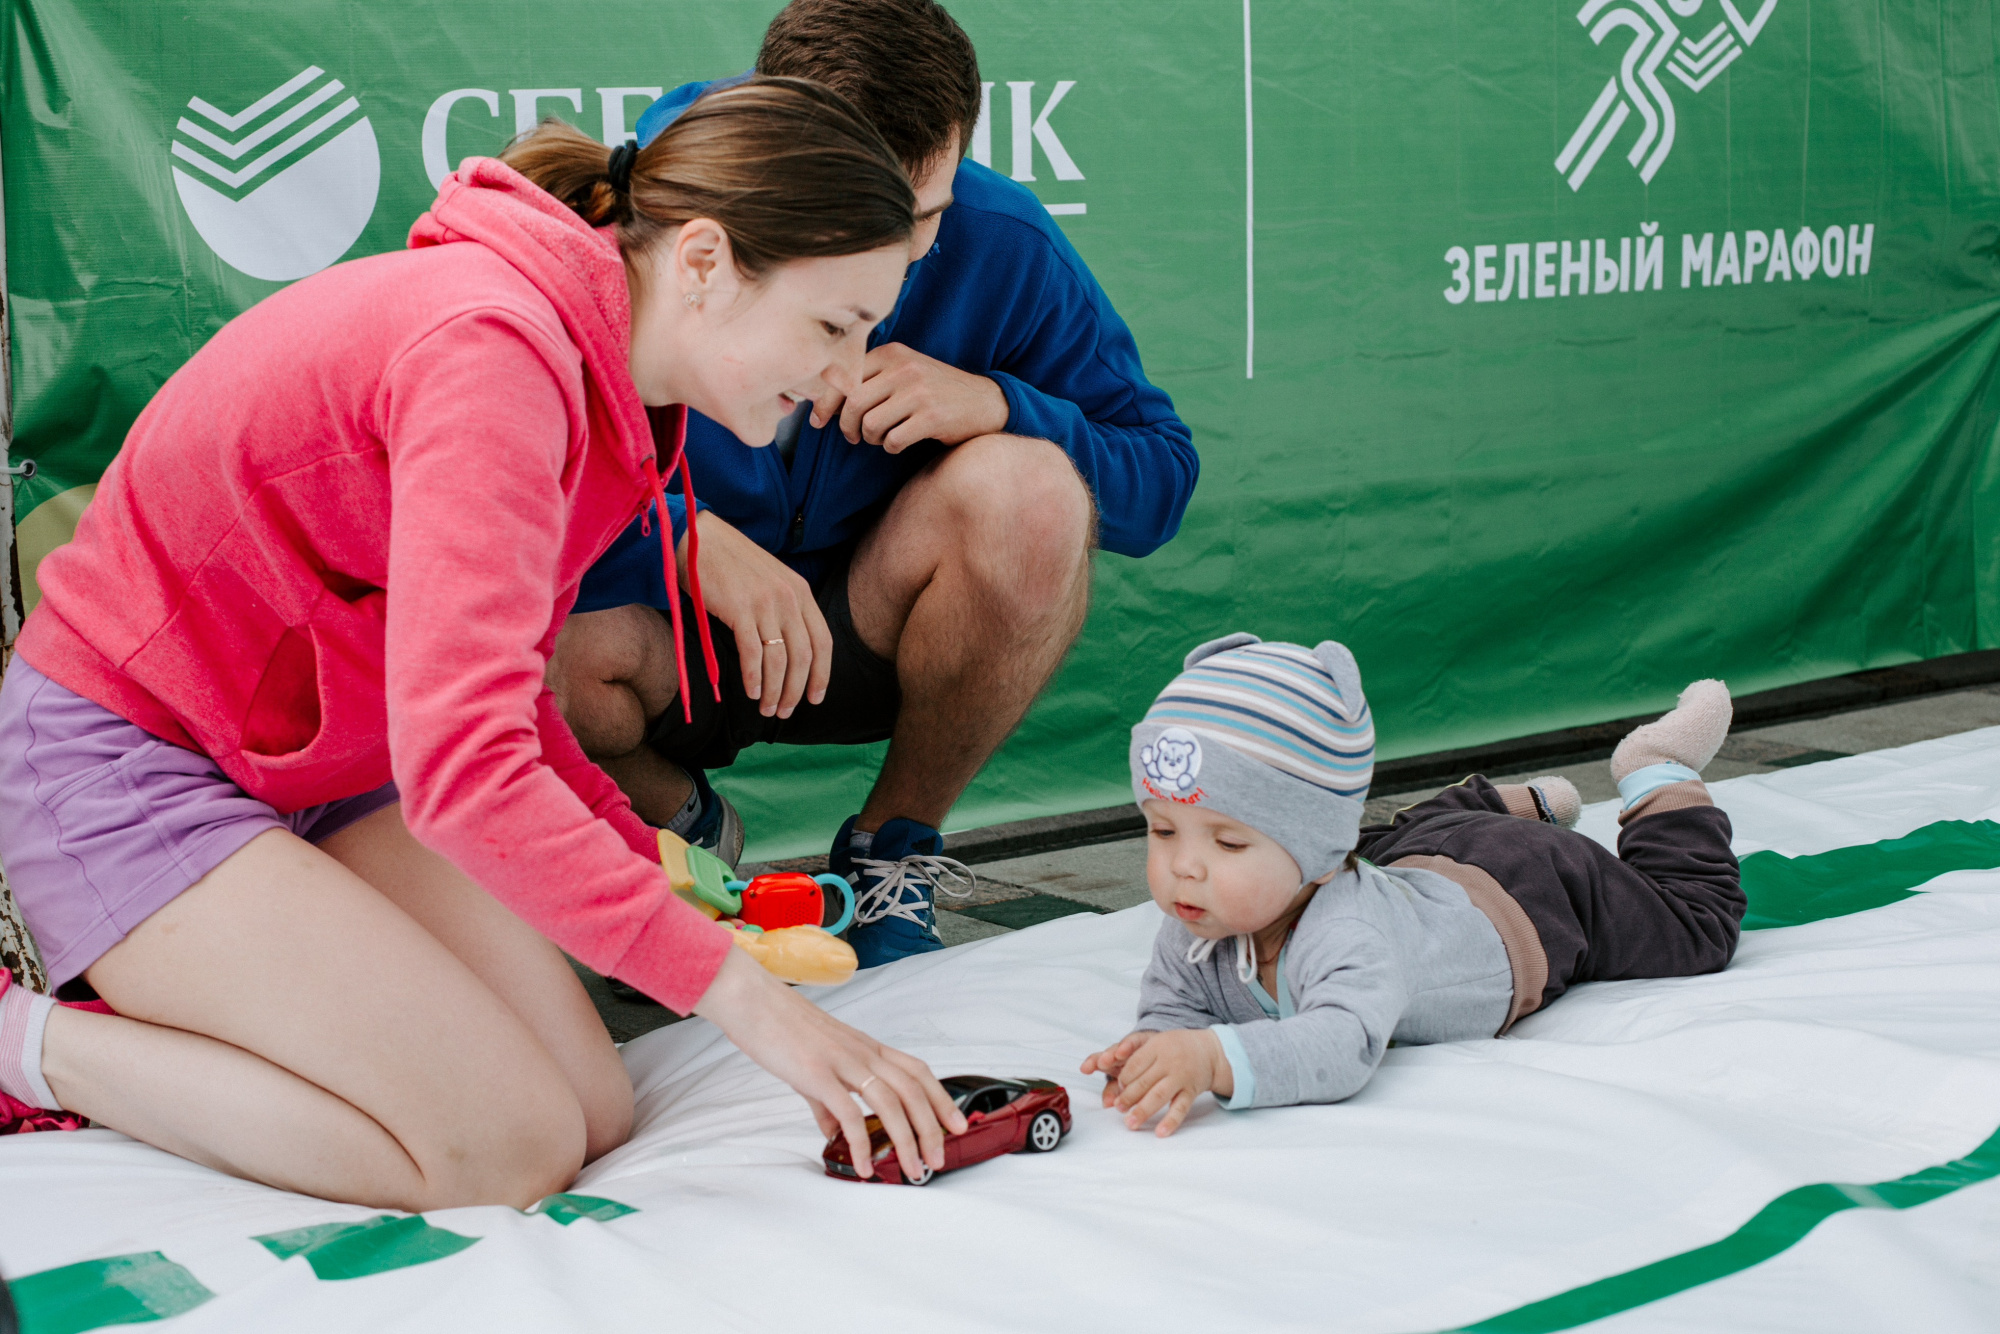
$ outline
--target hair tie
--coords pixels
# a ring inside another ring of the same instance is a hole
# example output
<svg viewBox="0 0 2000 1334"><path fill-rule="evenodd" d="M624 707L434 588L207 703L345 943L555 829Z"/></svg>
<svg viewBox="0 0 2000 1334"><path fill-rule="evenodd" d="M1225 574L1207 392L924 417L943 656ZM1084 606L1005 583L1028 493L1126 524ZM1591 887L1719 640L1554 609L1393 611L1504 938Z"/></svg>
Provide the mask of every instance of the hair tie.
<svg viewBox="0 0 2000 1334"><path fill-rule="evenodd" d="M607 172L608 181L612 189L620 195L630 194L631 172L639 150L635 141L627 140L611 152Z"/></svg>

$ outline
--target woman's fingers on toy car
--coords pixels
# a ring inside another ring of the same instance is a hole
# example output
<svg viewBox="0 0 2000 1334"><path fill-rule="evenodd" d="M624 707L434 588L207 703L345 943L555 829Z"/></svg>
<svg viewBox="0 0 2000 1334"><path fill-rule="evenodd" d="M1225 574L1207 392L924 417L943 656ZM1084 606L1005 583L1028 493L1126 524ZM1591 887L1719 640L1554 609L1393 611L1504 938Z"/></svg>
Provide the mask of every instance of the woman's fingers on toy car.
<svg viewBox="0 0 2000 1334"><path fill-rule="evenodd" d="M944 1166L944 1132L919 1080L892 1060L879 1060L855 1082L857 1094L879 1118L897 1152L905 1177L920 1175L924 1164L936 1171Z"/></svg>
<svg viewBox="0 0 2000 1334"><path fill-rule="evenodd" d="M954 1135L964 1133L968 1126L965 1116L951 1096L925 1062L898 1049L882 1047L886 1059L901 1065L912 1075L918 1079L938 1123L946 1133Z"/></svg>
<svg viewBox="0 0 2000 1334"><path fill-rule="evenodd" d="M924 1063L887 1047L823 1011L770 975L743 951L732 949L695 1011L717 1024L736 1046L807 1099L817 1118L827 1112L846 1136L858 1173L873 1175L864 1113L851 1094L876 1077L868 1092L913 1108L918 1125L928 1122L934 1135L938 1133L934 1100L945 1096ZM892 1082L886 1091L881 1086L891 1075L901 1079L908 1097ZM915 1139L909 1140L905 1163L915 1165ZM911 1117L902 1117L906 1135ZM890 1117L883 1115L884 1128L891 1127Z"/></svg>
<svg viewBox="0 0 2000 1334"><path fill-rule="evenodd" d="M808 1097L806 1100L814 1116L823 1137L829 1139L845 1132L839 1118L828 1108L816 1099Z"/></svg>
<svg viewBox="0 0 2000 1334"><path fill-rule="evenodd" d="M815 1102L816 1110L825 1110L835 1121L846 1143L852 1164L861 1178L874 1176L872 1148L863 1111L853 1098L844 1094L823 1106Z"/></svg>

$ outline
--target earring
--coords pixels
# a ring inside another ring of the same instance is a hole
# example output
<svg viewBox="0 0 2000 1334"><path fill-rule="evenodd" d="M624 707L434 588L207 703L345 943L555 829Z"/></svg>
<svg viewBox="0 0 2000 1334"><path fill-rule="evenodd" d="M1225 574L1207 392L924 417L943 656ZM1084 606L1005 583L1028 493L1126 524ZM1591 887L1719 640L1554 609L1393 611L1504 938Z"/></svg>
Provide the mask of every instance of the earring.
<svg viewBox="0 0 2000 1334"><path fill-rule="evenodd" d="M692 291L684 295L684 301L687 306L691 308L699 307L701 301L701 295Z"/></svg>

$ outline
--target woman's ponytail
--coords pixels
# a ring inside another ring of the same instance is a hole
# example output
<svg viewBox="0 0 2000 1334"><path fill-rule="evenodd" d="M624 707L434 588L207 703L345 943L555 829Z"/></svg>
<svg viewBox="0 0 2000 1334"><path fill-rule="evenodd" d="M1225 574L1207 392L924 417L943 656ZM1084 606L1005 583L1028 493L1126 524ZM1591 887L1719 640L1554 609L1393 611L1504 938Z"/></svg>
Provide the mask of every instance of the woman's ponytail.
<svg viewBox="0 0 2000 1334"><path fill-rule="evenodd" d="M796 78L755 78L705 94L643 149L629 144L611 150L566 123L551 117L508 147L499 158L594 226L617 226L623 250L632 255L694 217L713 217L729 234L737 265L751 278L792 260L857 253L907 241L915 224L915 195L903 168L877 132L846 100L822 85Z"/></svg>

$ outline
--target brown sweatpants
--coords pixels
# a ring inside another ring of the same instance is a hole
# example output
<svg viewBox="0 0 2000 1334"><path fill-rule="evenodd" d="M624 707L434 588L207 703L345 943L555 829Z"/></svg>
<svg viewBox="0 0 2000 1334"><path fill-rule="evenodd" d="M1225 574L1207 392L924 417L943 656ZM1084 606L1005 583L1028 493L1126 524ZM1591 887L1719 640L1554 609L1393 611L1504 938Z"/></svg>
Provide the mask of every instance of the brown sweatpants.
<svg viewBox="0 0 2000 1334"><path fill-rule="evenodd" d="M1442 857L1486 871L1527 913L1547 954L1548 974L1543 1007L1575 982L1700 974L1722 970L1733 955L1746 905L1727 815L1707 802L1700 783L1682 784L1628 814L1615 856L1591 838L1559 826L1510 814L1501 793L1479 775L1396 814L1392 823L1362 829L1357 853L1382 867L1411 856Z"/></svg>

